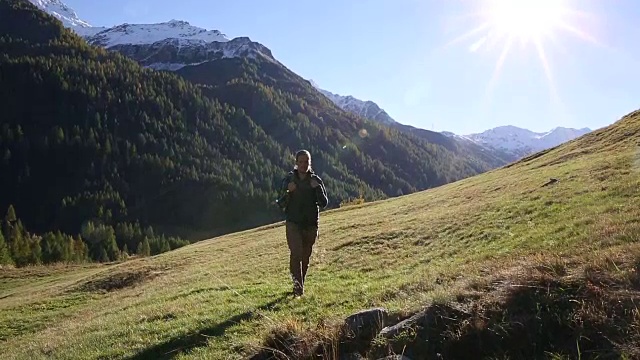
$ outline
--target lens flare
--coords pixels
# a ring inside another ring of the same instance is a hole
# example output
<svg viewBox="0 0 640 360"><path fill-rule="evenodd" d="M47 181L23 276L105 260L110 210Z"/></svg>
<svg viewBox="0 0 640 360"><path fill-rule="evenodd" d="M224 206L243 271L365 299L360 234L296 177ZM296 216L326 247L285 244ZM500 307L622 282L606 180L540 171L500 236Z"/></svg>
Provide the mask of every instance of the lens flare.
<svg viewBox="0 0 640 360"><path fill-rule="evenodd" d="M472 24L470 30L455 38L444 46L448 47L461 42L467 42L467 50L473 54L484 52L492 52L496 54L496 63L487 86L487 96L489 97L510 54L517 50L524 51L533 51L539 60L549 86L551 97L556 104L562 105L554 83L554 78L547 45L551 45L567 52L562 46L560 39L561 35L567 34L592 44L603 46L600 42L586 30L591 25L586 22L594 18L591 14L576 9L569 4L570 0L483 0L477 10L470 14L461 15L465 20L465 24ZM519 50L515 47L519 44Z"/></svg>

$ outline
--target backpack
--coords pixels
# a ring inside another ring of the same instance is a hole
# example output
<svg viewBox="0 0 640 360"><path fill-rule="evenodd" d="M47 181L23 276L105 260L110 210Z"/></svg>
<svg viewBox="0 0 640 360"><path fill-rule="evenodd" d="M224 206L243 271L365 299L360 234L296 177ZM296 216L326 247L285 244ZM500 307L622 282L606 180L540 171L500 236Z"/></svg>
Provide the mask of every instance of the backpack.
<svg viewBox="0 0 640 360"><path fill-rule="evenodd" d="M289 197L288 198L289 193L286 187L288 183L293 181L294 183L298 184L300 180L298 178L295 174L296 170L292 170L286 176L281 183L281 186L279 190L280 195L279 198L275 201L282 211L285 212L287 208ZM313 177L316 173L310 170L310 176Z"/></svg>
<svg viewBox="0 0 640 360"><path fill-rule="evenodd" d="M291 170L283 180L282 180L280 188L278 190L280 196L276 199L276 203L283 212L285 212L288 204L289 197L289 193L286 185L293 180L295 181L295 173Z"/></svg>

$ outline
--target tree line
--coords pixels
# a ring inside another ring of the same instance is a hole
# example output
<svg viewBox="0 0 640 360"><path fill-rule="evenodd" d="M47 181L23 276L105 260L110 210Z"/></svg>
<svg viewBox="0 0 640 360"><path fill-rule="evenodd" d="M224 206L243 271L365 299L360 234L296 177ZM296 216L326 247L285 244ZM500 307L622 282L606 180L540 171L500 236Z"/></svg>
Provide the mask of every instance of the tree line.
<svg viewBox="0 0 640 360"><path fill-rule="evenodd" d="M258 59L240 58L219 60L176 73L149 70L121 54L92 46L27 1L0 0L0 106L4 110L0 131L0 209L13 209L14 216L5 216L3 234L5 246L14 264L48 263L54 261L113 261L125 254L153 255L200 239L277 221L283 216L274 203L279 183L293 164L292 154L301 147L312 151L313 166L326 183L330 197L330 208L355 197L368 201L415 192L486 171L494 165L468 152L387 127L341 110L301 78L280 65Z"/></svg>
<svg viewBox="0 0 640 360"><path fill-rule="evenodd" d="M14 265L19 267L31 265L42 265L58 263L79 263L116 261L127 258L133 255L140 257L151 256L172 250L190 244L186 240L175 237L167 237L163 235L156 235L152 227L142 228L139 223L118 223L115 227L105 224L89 222L83 226L82 231L75 235L69 235L57 230L39 234L30 233L17 215L14 207L10 205L1 223L0 240L0 265Z"/></svg>

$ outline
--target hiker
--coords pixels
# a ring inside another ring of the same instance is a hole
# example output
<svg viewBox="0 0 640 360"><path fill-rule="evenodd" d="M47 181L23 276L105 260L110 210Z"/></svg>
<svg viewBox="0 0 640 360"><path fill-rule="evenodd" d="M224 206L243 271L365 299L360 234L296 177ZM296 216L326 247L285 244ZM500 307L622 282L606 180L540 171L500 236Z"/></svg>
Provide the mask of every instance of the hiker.
<svg viewBox="0 0 640 360"><path fill-rule="evenodd" d="M313 246L318 236L319 210L325 208L328 203L327 193L323 181L312 169L310 152L306 150L301 150L296 153L294 169L287 174L281 185L281 192L286 195L279 200L285 212L286 237L290 253L290 271L293 282L293 292L296 297L304 294L304 283Z"/></svg>

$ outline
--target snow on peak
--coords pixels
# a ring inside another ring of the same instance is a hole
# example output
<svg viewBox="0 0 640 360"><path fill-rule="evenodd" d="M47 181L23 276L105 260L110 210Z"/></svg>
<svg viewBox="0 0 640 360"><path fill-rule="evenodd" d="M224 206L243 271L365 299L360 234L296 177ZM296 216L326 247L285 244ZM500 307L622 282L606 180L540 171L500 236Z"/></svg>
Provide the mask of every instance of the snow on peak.
<svg viewBox="0 0 640 360"><path fill-rule="evenodd" d="M105 29L104 27L94 27L87 22L79 18L75 12L75 11L59 0L30 0L30 2L43 11L55 17L62 22L64 26L71 29L81 36L91 36Z"/></svg>
<svg viewBox="0 0 640 360"><path fill-rule="evenodd" d="M311 79L309 79L310 84L315 88L319 90L321 90L320 86L313 80Z"/></svg>
<svg viewBox="0 0 640 360"><path fill-rule="evenodd" d="M117 45L133 45L150 44L169 39L178 39L182 40L184 45L201 44L207 44L213 42L228 42L229 40L226 35L217 30L208 30L194 26L185 21L175 20L171 20L166 22L153 24L122 24L103 31L93 36L89 37L88 41L93 44L103 46L108 48Z"/></svg>
<svg viewBox="0 0 640 360"><path fill-rule="evenodd" d="M336 105L342 109L360 116L374 120L389 125L397 122L392 118L382 109L375 103L371 101L364 101L356 98L350 95L344 96L332 93L319 87L319 85L312 80L308 80L312 86L324 95Z"/></svg>
<svg viewBox="0 0 640 360"><path fill-rule="evenodd" d="M502 150L521 156L527 155L532 153L554 147L561 144L579 137L592 131L588 128L577 129L557 127L548 132L538 133L525 129L509 125L507 126L501 126L487 130L481 133L466 135L464 137L482 145Z"/></svg>
<svg viewBox="0 0 640 360"><path fill-rule="evenodd" d="M134 45L145 44L150 44L167 39L181 39L187 44L207 44L213 42L226 42L230 40L218 30L208 30L194 26L185 21L173 19L166 22L154 24L123 24L110 28L93 26L78 17L74 10L69 7L60 0L29 0L37 7L62 21L64 26L71 29L81 36L87 39L90 43L106 47L128 44Z"/></svg>
<svg viewBox="0 0 640 360"><path fill-rule="evenodd" d="M65 26L77 27L91 27L91 25L85 21L79 19L77 15L74 10L70 8L59 0L30 0L34 5L57 18L62 21Z"/></svg>

